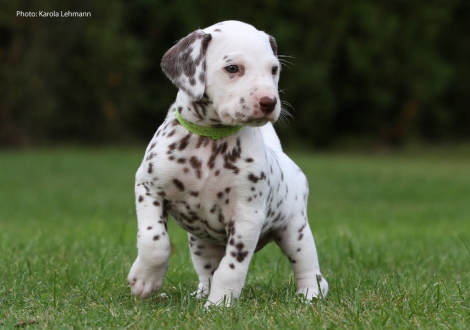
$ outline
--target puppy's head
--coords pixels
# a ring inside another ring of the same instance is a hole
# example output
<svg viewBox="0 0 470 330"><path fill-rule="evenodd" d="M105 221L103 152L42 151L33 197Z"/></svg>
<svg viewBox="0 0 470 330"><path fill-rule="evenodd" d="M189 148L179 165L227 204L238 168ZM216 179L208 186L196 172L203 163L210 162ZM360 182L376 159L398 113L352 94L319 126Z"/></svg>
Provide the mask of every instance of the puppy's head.
<svg viewBox="0 0 470 330"><path fill-rule="evenodd" d="M277 55L277 47L274 38L250 25L236 21L226 21L207 28L203 30L197 30L181 40L165 54L162 60L163 71L178 88L185 93L194 101L198 101L205 95L211 103L214 114L222 125L236 125L261 126L268 122L275 122L279 116L281 108L278 91L278 85L280 70L280 65Z"/></svg>

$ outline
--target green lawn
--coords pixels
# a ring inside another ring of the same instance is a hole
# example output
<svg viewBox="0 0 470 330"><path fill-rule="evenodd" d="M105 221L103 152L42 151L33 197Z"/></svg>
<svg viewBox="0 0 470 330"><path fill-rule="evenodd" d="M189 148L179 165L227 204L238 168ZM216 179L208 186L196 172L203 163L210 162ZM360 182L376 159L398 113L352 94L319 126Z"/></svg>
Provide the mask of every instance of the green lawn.
<svg viewBox="0 0 470 330"><path fill-rule="evenodd" d="M470 150L433 150L386 155L310 154L293 153L292 157L308 176L311 187L309 217L316 242L323 274L329 282L330 291L326 300L305 304L296 295L289 262L273 243L254 256L241 300L231 309L220 308L204 311L203 302L191 298L190 294L196 287L196 275L192 268L184 232L172 223L169 228L174 250L163 290L166 296L157 295L146 302L133 299L126 282L127 273L135 256L136 221L134 212L133 178L144 152L144 146L140 149L62 149L50 151L0 152L0 321L6 329L22 325L29 328L66 329L70 328L195 329L308 329L316 328L367 329L467 329L470 322Z"/></svg>

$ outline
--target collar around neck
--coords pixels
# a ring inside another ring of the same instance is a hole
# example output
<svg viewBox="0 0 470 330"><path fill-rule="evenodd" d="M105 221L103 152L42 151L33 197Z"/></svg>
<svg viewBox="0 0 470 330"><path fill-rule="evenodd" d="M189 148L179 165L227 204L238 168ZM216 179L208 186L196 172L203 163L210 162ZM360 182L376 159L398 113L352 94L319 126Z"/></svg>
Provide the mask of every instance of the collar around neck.
<svg viewBox="0 0 470 330"><path fill-rule="evenodd" d="M186 120L186 119L182 118L177 108L175 114L179 123L188 131L197 135L203 136L210 137L214 140L223 138L229 136L238 132L244 127L242 126L228 126L210 127L197 125Z"/></svg>

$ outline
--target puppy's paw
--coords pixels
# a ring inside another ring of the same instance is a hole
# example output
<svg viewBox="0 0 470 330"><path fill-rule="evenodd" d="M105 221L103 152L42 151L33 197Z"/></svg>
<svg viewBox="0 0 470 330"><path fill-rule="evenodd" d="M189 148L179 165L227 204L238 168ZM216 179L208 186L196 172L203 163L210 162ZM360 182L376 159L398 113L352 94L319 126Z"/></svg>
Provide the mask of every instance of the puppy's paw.
<svg viewBox="0 0 470 330"><path fill-rule="evenodd" d="M239 294L234 294L234 292L228 290L218 291L220 292L214 291L213 293L213 289L212 289L207 301L204 306L206 309L210 309L212 307L231 307L236 300L237 299L238 299Z"/></svg>
<svg viewBox="0 0 470 330"><path fill-rule="evenodd" d="M205 309L208 310L215 308L225 307L227 308L231 307L232 303L231 299L227 299L225 296L224 298L216 302L214 302L210 300L206 301L205 305L204 306Z"/></svg>
<svg viewBox="0 0 470 330"><path fill-rule="evenodd" d="M154 266L148 265L142 262L137 258L132 267L130 271L127 279L129 284L131 288L132 294L143 299L149 298L152 293L160 290L163 284L165 273L167 268L166 264L162 266Z"/></svg>
<svg viewBox="0 0 470 330"><path fill-rule="evenodd" d="M201 299L206 298L209 294L209 287L206 285L202 283L200 283L197 290L191 294L191 296L197 299Z"/></svg>
<svg viewBox="0 0 470 330"><path fill-rule="evenodd" d="M328 292L328 284L321 274L317 274L319 275L316 275L316 285L309 287L299 287L297 291L297 293L303 295L307 301L312 301L310 300L321 298L325 298Z"/></svg>

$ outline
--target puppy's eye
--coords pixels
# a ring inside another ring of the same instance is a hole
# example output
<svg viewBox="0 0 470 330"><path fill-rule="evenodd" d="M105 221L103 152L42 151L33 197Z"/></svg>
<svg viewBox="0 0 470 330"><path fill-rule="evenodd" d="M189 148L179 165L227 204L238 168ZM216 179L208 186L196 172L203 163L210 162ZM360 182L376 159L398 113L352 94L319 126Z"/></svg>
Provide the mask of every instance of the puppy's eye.
<svg viewBox="0 0 470 330"><path fill-rule="evenodd" d="M225 66L225 70L229 73L236 73L240 70L239 69L237 65L230 65L226 67Z"/></svg>
<svg viewBox="0 0 470 330"><path fill-rule="evenodd" d="M278 71L278 67L276 66L272 67L272 71L271 69L272 75L276 75Z"/></svg>

